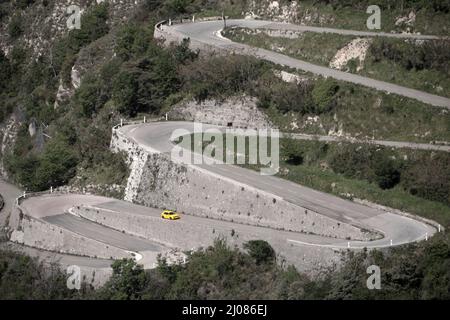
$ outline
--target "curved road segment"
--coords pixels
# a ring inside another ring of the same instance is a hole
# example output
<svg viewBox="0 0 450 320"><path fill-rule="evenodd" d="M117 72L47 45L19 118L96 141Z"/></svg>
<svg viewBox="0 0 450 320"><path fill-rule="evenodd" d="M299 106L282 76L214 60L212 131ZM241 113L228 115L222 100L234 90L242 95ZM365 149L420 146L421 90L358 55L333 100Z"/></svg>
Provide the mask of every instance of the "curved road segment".
<svg viewBox="0 0 450 320"><path fill-rule="evenodd" d="M179 39L188 38L213 48L250 55L278 64L324 76L360 85L418 100L424 103L439 107L450 109L450 99L445 97L435 95L390 83L377 80L329 68L316 65L265 49L257 48L234 42L220 35L224 25L223 21L206 21L204 22L189 23L170 26L162 26L164 31L170 33ZM281 23L275 23L271 21L253 20L227 20L227 27L263 28L270 29L334 33L336 34L360 36L380 36L396 38L405 38L422 40L427 39L436 39L436 37L431 36L408 34L396 34L367 32L326 28L299 26Z"/></svg>
<svg viewBox="0 0 450 320"><path fill-rule="evenodd" d="M202 170L207 173L220 176L268 193L281 198L296 205L312 210L341 222L349 223L359 227L377 231L383 234L384 238L372 241L347 241L340 239L332 239L321 237L315 237L315 242L301 241L293 241L299 244L325 246L336 248L347 248L350 244L350 248L381 248L423 240L437 232L435 228L420 221L396 214L371 208L302 186L274 176L264 176L254 171L231 165L220 164L212 165L198 165L186 164ZM161 122L145 124L125 126L119 129L123 134L149 152L157 152L170 154L173 147L171 139L177 138L171 135L177 130L187 132L194 132L194 124L190 122ZM224 128L211 125L203 125L203 129L216 128L223 130Z"/></svg>

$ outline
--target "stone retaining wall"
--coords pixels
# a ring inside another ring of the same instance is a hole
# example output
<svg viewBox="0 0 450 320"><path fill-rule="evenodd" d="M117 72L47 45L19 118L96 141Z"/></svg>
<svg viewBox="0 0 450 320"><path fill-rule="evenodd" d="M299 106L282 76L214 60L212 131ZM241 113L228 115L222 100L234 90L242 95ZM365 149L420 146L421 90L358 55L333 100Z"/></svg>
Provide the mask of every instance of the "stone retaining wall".
<svg viewBox="0 0 450 320"><path fill-rule="evenodd" d="M110 259L132 258L131 254L122 249L114 247L92 239L87 238L65 229L30 216L23 213L22 209L16 206L11 214L10 225L11 230L10 241L29 246L34 248L63 253L97 258Z"/></svg>
<svg viewBox="0 0 450 320"><path fill-rule="evenodd" d="M175 222L163 220L157 217L136 214L124 212L117 212L90 207L83 206L74 210L74 212L81 217L117 230L121 231L153 241L162 243L185 251L210 246L219 237L225 239L230 246L242 246L242 244L250 240L259 240L258 235L247 231L244 235L233 229L233 226L220 228L211 226L207 224L197 225L182 219ZM324 248L309 246L300 246L275 239L266 239L277 253L279 261L283 261L296 266L299 271L314 275L327 268L340 265L341 252L328 248Z"/></svg>

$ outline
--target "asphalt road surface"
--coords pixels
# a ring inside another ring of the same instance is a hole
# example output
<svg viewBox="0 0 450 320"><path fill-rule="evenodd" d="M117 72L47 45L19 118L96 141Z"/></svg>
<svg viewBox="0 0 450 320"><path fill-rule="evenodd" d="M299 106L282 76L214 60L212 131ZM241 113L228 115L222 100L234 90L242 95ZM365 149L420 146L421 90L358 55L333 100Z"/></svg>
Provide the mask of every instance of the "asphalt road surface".
<svg viewBox="0 0 450 320"><path fill-rule="evenodd" d="M316 65L268 50L253 47L243 44L233 42L221 36L220 32L224 26L223 21L207 21L203 22L189 23L161 27L166 31L180 38L190 38L211 47L254 56L274 63L328 77L364 86L410 98L412 98L430 105L450 109L450 99L448 98L393 84L329 68ZM396 38L425 39L434 39L437 37L431 36L408 34L396 34L356 31L314 27L298 26L268 21L256 20L227 20L227 27L233 26L251 28L265 28L281 30L294 30L316 32L330 32L336 34L360 36L380 36Z"/></svg>
<svg viewBox="0 0 450 320"><path fill-rule="evenodd" d="M298 140L314 141L333 142L346 142L377 145L395 148L402 148L418 150L439 151L446 152L450 152L450 145L431 144L423 143L408 142L398 141L378 140L370 139L361 139L342 137L336 136L314 135L305 134L289 133L283 133L281 137L287 137Z"/></svg>
<svg viewBox="0 0 450 320"><path fill-rule="evenodd" d="M156 261L156 254L166 252L168 248L158 243L118 231L76 216L72 214L70 209L81 205L94 207L104 205L110 203L112 199L104 197L92 195L66 194L50 194L41 196L28 198L22 201L21 206L25 213L33 217L75 233L89 239L92 239L117 248L140 255L139 262L143 264L147 267L153 265ZM146 208L147 211L151 211L155 214L161 212L156 209ZM83 260L79 263L85 263L90 261Z"/></svg>

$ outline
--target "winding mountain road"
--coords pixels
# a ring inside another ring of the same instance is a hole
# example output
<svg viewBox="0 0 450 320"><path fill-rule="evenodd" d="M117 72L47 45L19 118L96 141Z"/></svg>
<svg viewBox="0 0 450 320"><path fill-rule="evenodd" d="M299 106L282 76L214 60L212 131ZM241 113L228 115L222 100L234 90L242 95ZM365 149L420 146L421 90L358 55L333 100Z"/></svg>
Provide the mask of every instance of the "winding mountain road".
<svg viewBox="0 0 450 320"><path fill-rule="evenodd" d="M184 38L190 38L193 46L198 47L204 46L216 49L239 53L254 56L261 59L285 66L300 70L309 72L326 77L330 77L340 80L376 89L382 91L414 99L430 105L450 109L450 99L394 84L365 77L317 65L293 58L279 53L234 42L222 36L221 31L224 27L223 21L203 21L205 22L185 23L170 26L164 25L157 26L164 32L171 35L171 40L174 38L180 40ZM365 36L379 36L395 38L405 38L422 40L429 39L437 39L433 36L409 34L398 34L367 32L326 28L299 26L269 21L257 20L239 20L227 20L227 27L263 28L275 30L284 30L303 31L340 34L344 35Z"/></svg>
<svg viewBox="0 0 450 320"><path fill-rule="evenodd" d="M364 248L380 248L423 240L434 234L437 230L429 224L407 217L393 213L371 208L302 186L274 176L263 176L257 172L232 165L220 164L211 165L203 164L199 165L187 164L212 175L216 175L265 192L294 204L314 211L339 221L382 233L384 237L378 240L370 241L347 241L340 239L332 239L321 237L316 237L313 242L302 241L306 245L324 245L335 248ZM172 142L179 135L194 133L194 124L190 122L156 122L145 124L125 126L119 129L122 134L139 145L146 151L170 154L174 146ZM210 125L203 125L203 130L214 128L222 131L226 128ZM277 232L275 229L270 232Z"/></svg>

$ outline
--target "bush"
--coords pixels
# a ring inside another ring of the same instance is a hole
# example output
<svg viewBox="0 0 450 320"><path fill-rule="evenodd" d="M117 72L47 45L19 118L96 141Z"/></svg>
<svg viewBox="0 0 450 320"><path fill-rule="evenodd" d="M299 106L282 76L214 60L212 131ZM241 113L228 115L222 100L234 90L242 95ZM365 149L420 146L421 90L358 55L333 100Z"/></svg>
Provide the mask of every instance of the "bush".
<svg viewBox="0 0 450 320"><path fill-rule="evenodd" d="M397 167L393 161L384 157L380 157L380 159L374 163L374 167L375 179L379 187L383 189L391 189L400 182L400 173Z"/></svg>
<svg viewBox="0 0 450 320"><path fill-rule="evenodd" d="M81 84L81 85L76 92L74 100L76 105L78 105L81 109L81 114L86 117L90 117L101 108L108 98L102 97L101 92L101 88L98 82L92 77L86 77Z"/></svg>
<svg viewBox="0 0 450 320"><path fill-rule="evenodd" d="M152 34L147 28L141 27L135 24L130 23L126 25L119 30L117 34L115 51L122 60L126 61L134 57L135 58L142 56L149 48L152 38Z"/></svg>
<svg viewBox="0 0 450 320"><path fill-rule="evenodd" d="M113 85L112 92L112 96L119 112L130 116L134 116L137 114L138 110L137 98L138 84L136 80L137 76L127 70L122 70L114 80Z"/></svg>
<svg viewBox="0 0 450 320"><path fill-rule="evenodd" d="M346 144L341 147L341 148L333 150L333 151L329 156L329 164L334 172L343 174L348 177L352 178L365 179L372 175L370 168L371 159L371 155L369 147L365 146L358 146Z"/></svg>
<svg viewBox="0 0 450 320"><path fill-rule="evenodd" d="M73 298L79 294L68 289L66 283L66 276L56 265L46 266L34 258L7 250L0 250L0 300L30 300L34 299L38 300L63 299Z"/></svg>
<svg viewBox="0 0 450 320"><path fill-rule="evenodd" d="M233 95L242 92L251 87L255 80L259 78L267 69L265 63L254 58L245 56L231 55L232 56L202 58L186 65L180 71L184 84L185 89L190 93L198 100L204 100L208 98Z"/></svg>
<svg viewBox="0 0 450 320"><path fill-rule="evenodd" d="M56 138L51 140L46 146L44 152L39 158L39 165L36 170L35 177L35 185L38 190L45 190L50 188L50 186L57 187L66 184L75 174L75 168L77 164L77 159L71 147L64 141Z"/></svg>
<svg viewBox="0 0 450 320"><path fill-rule="evenodd" d="M418 158L415 162L407 166L404 171L403 178L403 184L410 193L429 200L441 202L450 205L450 157L444 153L440 153L430 157L423 156Z"/></svg>
<svg viewBox="0 0 450 320"><path fill-rule="evenodd" d="M332 79L328 78L326 79L317 81L312 92L312 97L315 107L314 111L318 114L324 113L330 111L334 107L335 103L334 97L337 92L339 87L336 81Z"/></svg>
<svg viewBox="0 0 450 320"><path fill-rule="evenodd" d="M246 249L251 257L255 260L256 264L269 264L274 263L276 259L276 255L273 249L270 244L265 241L261 240L252 240L244 243L244 249Z"/></svg>
<svg viewBox="0 0 450 320"><path fill-rule="evenodd" d="M113 300L132 300L139 299L143 291L148 284L149 278L141 265L137 265L135 261L131 259L116 260L112 265L113 273L111 278L100 292L100 297L102 297Z"/></svg>
<svg viewBox="0 0 450 320"><path fill-rule="evenodd" d="M309 82L293 83L286 83L279 79L274 77L272 72L270 71L261 76L250 89L250 94L256 96L259 101L259 107L264 108L274 107L282 113L286 113L291 111L305 114L313 111L313 105L311 95L312 86Z"/></svg>
<svg viewBox="0 0 450 320"><path fill-rule="evenodd" d="M76 59L76 55L81 48L102 37L108 33L109 29L107 22L108 16L108 3L104 2L100 4L91 6L86 13L81 16L81 29L73 29L66 36L56 43L52 49L53 57L53 65L57 73L62 73L62 78L66 83L70 83L70 71Z"/></svg>
<svg viewBox="0 0 450 320"><path fill-rule="evenodd" d="M437 71L450 72L450 42L447 40L429 40L419 45L415 45L408 43L400 42L389 39L380 38L375 40L370 47L370 55L375 62L381 61L385 59L389 60L397 64L401 65L404 69L409 70L413 69L418 71L426 69L433 69Z"/></svg>
<svg viewBox="0 0 450 320"><path fill-rule="evenodd" d="M282 141L283 153L286 158L286 162L289 164L294 165L301 165L303 162L303 150L300 144L296 141L293 139L285 139Z"/></svg>

